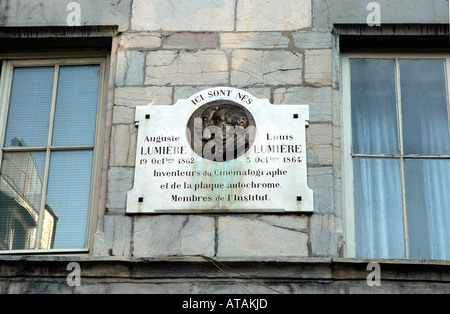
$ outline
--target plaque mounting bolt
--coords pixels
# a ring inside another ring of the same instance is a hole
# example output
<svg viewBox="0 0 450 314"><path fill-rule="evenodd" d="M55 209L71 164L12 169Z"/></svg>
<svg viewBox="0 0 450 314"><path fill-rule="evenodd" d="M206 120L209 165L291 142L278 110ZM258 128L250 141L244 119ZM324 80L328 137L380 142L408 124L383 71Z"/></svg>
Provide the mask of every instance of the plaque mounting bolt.
<svg viewBox="0 0 450 314"><path fill-rule="evenodd" d="M139 203L143 203L144 199L144 197L139 197L138 200Z"/></svg>
<svg viewBox="0 0 450 314"><path fill-rule="evenodd" d="M145 119L150 119L150 114L146 114L145 117Z"/></svg>
<svg viewBox="0 0 450 314"><path fill-rule="evenodd" d="M298 202L302 201L302 196L297 196L296 200L297 198L297 201L300 201Z"/></svg>

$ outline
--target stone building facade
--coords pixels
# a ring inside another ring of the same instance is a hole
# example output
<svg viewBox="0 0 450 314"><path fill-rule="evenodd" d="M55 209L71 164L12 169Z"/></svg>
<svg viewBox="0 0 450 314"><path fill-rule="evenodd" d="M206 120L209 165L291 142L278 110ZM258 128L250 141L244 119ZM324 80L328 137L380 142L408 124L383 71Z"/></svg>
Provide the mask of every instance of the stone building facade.
<svg viewBox="0 0 450 314"><path fill-rule="evenodd" d="M346 53L365 52L449 53L449 13L448 0L363 1L359 0L248 0L138 0L18 1L0 0L0 61L31 58L92 57L103 56L106 61L102 110L99 114L100 138L96 182L92 183L94 204L90 209L84 250L8 251L0 254L0 293L7 293L217 293L246 292L227 273L252 292L265 293L414 293L418 292L449 293L449 259L406 259L356 256L354 246L349 247L349 217L347 210L344 152L344 88L341 57ZM219 86L235 87L274 104L306 104L310 106L310 121L306 132L308 185L314 192L314 212L309 214L217 214L213 212L198 214L129 215L125 213L127 192L133 188L136 147L135 107L148 104L169 106L202 90ZM381 267L381 286L370 286L366 281L372 270L368 265L373 262ZM74 268L67 268L72 261L81 268L81 285L68 285L67 277Z"/></svg>

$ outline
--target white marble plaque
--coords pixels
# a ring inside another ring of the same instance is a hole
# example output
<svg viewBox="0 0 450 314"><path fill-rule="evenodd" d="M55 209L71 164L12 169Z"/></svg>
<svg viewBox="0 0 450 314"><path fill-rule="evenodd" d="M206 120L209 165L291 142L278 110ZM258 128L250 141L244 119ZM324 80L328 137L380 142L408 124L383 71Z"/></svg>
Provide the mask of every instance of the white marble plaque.
<svg viewBox="0 0 450 314"><path fill-rule="evenodd" d="M225 87L216 87L199 92L188 99L179 100L172 106L162 105L136 106L136 120L138 131L134 187L128 194L126 211L131 214L136 213L193 213L206 212L210 213L265 212L313 212L313 193L307 184L306 145L305 128L309 119L309 107L305 105L273 105L266 99L259 99L240 89Z"/></svg>

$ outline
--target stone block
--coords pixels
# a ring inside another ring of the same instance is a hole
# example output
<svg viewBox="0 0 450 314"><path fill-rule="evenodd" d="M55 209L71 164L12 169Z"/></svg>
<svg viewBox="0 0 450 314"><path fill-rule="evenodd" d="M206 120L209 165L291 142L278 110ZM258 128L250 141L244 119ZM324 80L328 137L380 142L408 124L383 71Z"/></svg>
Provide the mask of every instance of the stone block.
<svg viewBox="0 0 450 314"><path fill-rule="evenodd" d="M109 164L113 167L118 166L127 166L131 167L135 165L136 150L137 134L137 127L133 124L119 124L117 125L113 125L112 129L111 140L110 160Z"/></svg>
<svg viewBox="0 0 450 314"><path fill-rule="evenodd" d="M155 0L151 1L145 0L133 0L133 12L131 24L133 30L144 31L142 30L185 31L232 31L234 28L234 22L235 0L173 0L169 1L165 0Z"/></svg>
<svg viewBox="0 0 450 314"><path fill-rule="evenodd" d="M108 174L108 182L106 203L106 207L110 210L114 209L124 213L126 205L127 192L132 189L134 180L134 168L128 167L110 167Z"/></svg>
<svg viewBox="0 0 450 314"><path fill-rule="evenodd" d="M128 216L120 215L108 215L104 217L104 231L100 237L96 234L95 248L94 255L101 256L130 256L131 248L131 240L132 218Z"/></svg>
<svg viewBox="0 0 450 314"><path fill-rule="evenodd" d="M271 98L271 88L269 87L262 87L253 86L245 88L245 92L246 91L255 97L259 99L266 99L270 100Z"/></svg>
<svg viewBox="0 0 450 314"><path fill-rule="evenodd" d="M177 32L164 35L163 46L164 49L197 49L216 48L218 45L217 35L215 33L207 32Z"/></svg>
<svg viewBox="0 0 450 314"><path fill-rule="evenodd" d="M308 166L321 166L332 165L332 123L310 123L309 127L306 130L307 158Z"/></svg>
<svg viewBox="0 0 450 314"><path fill-rule="evenodd" d="M284 35L280 32L232 32L228 33L226 32L220 34L220 44L221 48L241 49L244 48L287 48L290 41L288 37Z"/></svg>
<svg viewBox="0 0 450 314"><path fill-rule="evenodd" d="M135 124L135 107L143 105L172 105L172 87L154 87L150 86L148 87L119 87L115 89L115 97L114 101L115 105L113 109L113 124Z"/></svg>
<svg viewBox="0 0 450 314"><path fill-rule="evenodd" d="M135 121L135 109L131 107L121 106L114 106L113 113L113 124L133 124Z"/></svg>
<svg viewBox="0 0 450 314"><path fill-rule="evenodd" d="M335 220L333 215L323 215L313 214L311 218L311 226L310 235L311 251L313 256L337 256L338 250L337 240L335 234Z"/></svg>
<svg viewBox="0 0 450 314"><path fill-rule="evenodd" d="M262 216L261 218L228 216L218 218L218 249L217 256L222 257L269 257L292 256L308 256L308 247L307 249L308 235L303 231L307 224L307 216Z"/></svg>
<svg viewBox="0 0 450 314"><path fill-rule="evenodd" d="M139 105L146 105L150 104L159 105L168 105L172 104L172 87L151 87L119 87L115 89L115 98L114 102L116 106L124 106L128 107L133 108ZM133 121L134 123L134 116Z"/></svg>
<svg viewBox="0 0 450 314"><path fill-rule="evenodd" d="M319 32L303 31L293 32L293 40L294 46L299 48L306 49L328 49L332 47L332 34L329 32Z"/></svg>
<svg viewBox="0 0 450 314"><path fill-rule="evenodd" d="M174 51L162 50L148 53L147 58L146 76L145 83L155 85L164 85L168 84L173 85L224 84L228 83L228 63L227 58L224 52L220 50L205 50L193 52L185 51Z"/></svg>
<svg viewBox="0 0 450 314"><path fill-rule="evenodd" d="M133 236L134 252L134 257L147 257L177 255L195 255L199 254L209 256L214 256L215 236L215 219L211 217L188 215L162 215L158 216L148 216L136 217Z"/></svg>
<svg viewBox="0 0 450 314"><path fill-rule="evenodd" d="M258 0L254 0L250 1L238 1L237 6L237 14L236 31L286 31L309 27L311 26L311 0L280 0L276 1Z"/></svg>
<svg viewBox="0 0 450 314"><path fill-rule="evenodd" d="M118 54L117 70L116 75L116 85L119 86L142 85L144 80L145 58L145 53L141 51L120 51Z"/></svg>
<svg viewBox="0 0 450 314"><path fill-rule="evenodd" d="M321 213L326 213L330 214L335 212L334 203L333 176L331 167L310 167L307 169L308 173L307 179L308 181L308 186L313 190L314 194L314 212Z"/></svg>
<svg viewBox="0 0 450 314"><path fill-rule="evenodd" d="M301 53L288 51L281 51L241 50L234 50L232 56L231 84L239 86L246 85L257 85L270 84L274 85L283 84L302 84L302 69L303 65Z"/></svg>
<svg viewBox="0 0 450 314"><path fill-rule="evenodd" d="M120 49L125 50L142 50L155 49L160 47L162 42L161 37L161 33L157 32L141 32L139 33L124 33L121 38L120 43Z"/></svg>
<svg viewBox="0 0 450 314"><path fill-rule="evenodd" d="M310 122L331 122L333 117L332 106L332 87L321 87L319 88L298 86L300 87L283 88L274 89L274 104L302 104L309 105L310 115Z"/></svg>
<svg viewBox="0 0 450 314"><path fill-rule="evenodd" d="M332 72L332 49L319 49L317 50L305 50L305 83L308 84L318 86L331 86Z"/></svg>

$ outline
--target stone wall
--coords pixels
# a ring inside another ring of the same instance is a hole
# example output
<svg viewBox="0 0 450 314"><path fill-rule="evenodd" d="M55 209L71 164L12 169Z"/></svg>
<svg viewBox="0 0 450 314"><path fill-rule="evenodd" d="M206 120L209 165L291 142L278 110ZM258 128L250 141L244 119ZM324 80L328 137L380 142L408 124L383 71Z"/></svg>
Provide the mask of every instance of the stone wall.
<svg viewBox="0 0 450 314"><path fill-rule="evenodd" d="M143 257L169 255L200 254L217 257L338 256L342 234L336 232L333 173L332 50L332 36L330 32L316 32L311 30L311 1L284 0L280 2L254 1L136 1L132 3L130 29L121 33L117 56L117 68L108 177L108 189L103 231L97 233L94 254ZM310 104L311 117L307 135L308 183L315 193L315 213L311 215L184 215L124 216L126 193L132 187L133 181L137 130L134 126L134 106L151 103L157 105L170 105L199 91L213 86L230 86L244 89L258 98L268 98L273 104L289 103Z"/></svg>

